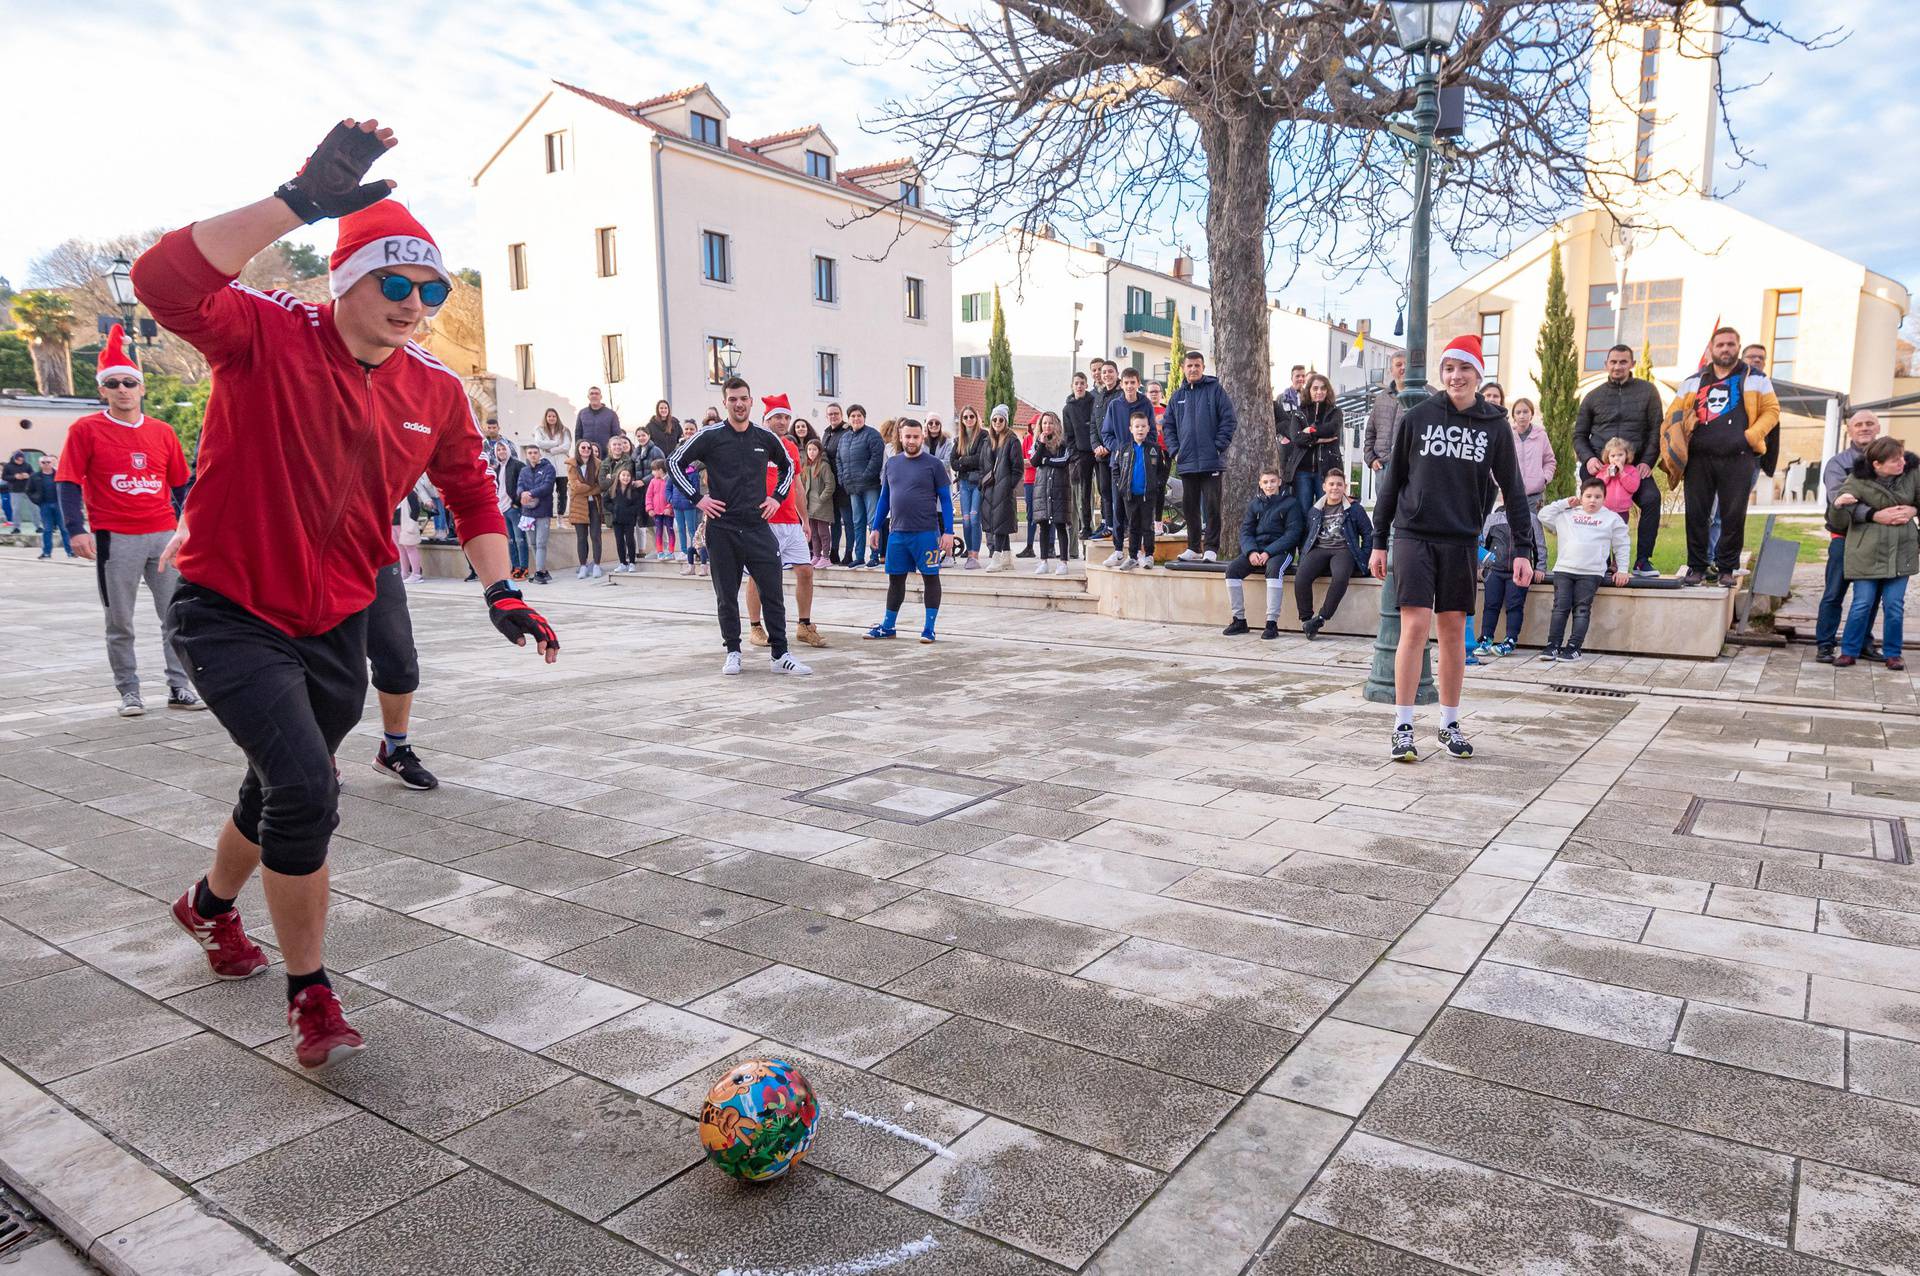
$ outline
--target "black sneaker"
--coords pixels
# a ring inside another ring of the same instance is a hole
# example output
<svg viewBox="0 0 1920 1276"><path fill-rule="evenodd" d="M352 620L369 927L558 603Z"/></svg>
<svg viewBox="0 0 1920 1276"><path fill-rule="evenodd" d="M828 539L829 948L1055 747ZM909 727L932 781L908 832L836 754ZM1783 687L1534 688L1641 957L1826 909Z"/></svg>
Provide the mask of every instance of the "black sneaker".
<svg viewBox="0 0 1920 1276"><path fill-rule="evenodd" d="M1265 625L1261 635L1263 639L1270 640L1277 639L1279 635L1279 630L1276 622L1268 621Z"/></svg>
<svg viewBox="0 0 1920 1276"><path fill-rule="evenodd" d="M1032 559L1035 555L1035 551L1030 546L1018 552L1014 557L1024 559Z"/></svg>
<svg viewBox="0 0 1920 1276"><path fill-rule="evenodd" d="M1249 626L1244 616L1235 616L1222 631L1223 635L1231 636L1249 633Z"/></svg>
<svg viewBox="0 0 1920 1276"><path fill-rule="evenodd" d="M1717 564L1710 564L1706 569L1704 575L1704 579L1707 584L1715 584L1719 583L1722 573Z"/></svg>
<svg viewBox="0 0 1920 1276"><path fill-rule="evenodd" d="M552 580L550 573L544 570L535 573L532 578L533 582L544 585L550 584Z"/></svg>
<svg viewBox="0 0 1920 1276"><path fill-rule="evenodd" d="M1315 615L1303 621L1302 628L1305 635L1309 640L1315 639L1326 622L1324 618Z"/></svg>
<svg viewBox="0 0 1920 1276"><path fill-rule="evenodd" d="M1450 757L1463 759L1473 757L1473 747L1457 724L1442 727L1438 734L1438 739Z"/></svg>
<svg viewBox="0 0 1920 1276"><path fill-rule="evenodd" d="M1581 649L1576 647L1563 648L1560 654L1561 661L1576 661L1583 658L1583 653Z"/></svg>
<svg viewBox="0 0 1920 1276"><path fill-rule="evenodd" d="M411 746L405 744L389 751L386 742L382 740L373 763L376 769L386 772L398 779L409 788L417 790L432 790L438 787L439 781L420 761Z"/></svg>
<svg viewBox="0 0 1920 1276"><path fill-rule="evenodd" d="M1545 663L1553 663L1563 658L1561 652L1554 647L1548 646L1542 652L1540 656L1540 660Z"/></svg>
<svg viewBox="0 0 1920 1276"><path fill-rule="evenodd" d="M1706 583L1708 579L1706 573L1689 568L1685 574L1680 577L1680 583L1684 586L1698 586Z"/></svg>
<svg viewBox="0 0 1920 1276"><path fill-rule="evenodd" d="M1834 663L1836 649L1832 646L1818 646L1816 654L1816 662L1830 665Z"/></svg>
<svg viewBox="0 0 1920 1276"><path fill-rule="evenodd" d="M1885 658L1884 652L1878 644L1869 641L1859 655L1860 660L1884 664Z"/></svg>
<svg viewBox="0 0 1920 1276"><path fill-rule="evenodd" d="M1639 578L1659 578L1660 572L1646 559L1642 559L1632 567L1631 576Z"/></svg>
<svg viewBox="0 0 1920 1276"><path fill-rule="evenodd" d="M208 707L190 691L184 688L170 687L166 706L171 710L203 711Z"/></svg>
<svg viewBox="0 0 1920 1276"><path fill-rule="evenodd" d="M1411 763L1419 761L1414 741L1414 734L1411 726L1397 726L1392 733L1391 742L1391 757L1396 762Z"/></svg>

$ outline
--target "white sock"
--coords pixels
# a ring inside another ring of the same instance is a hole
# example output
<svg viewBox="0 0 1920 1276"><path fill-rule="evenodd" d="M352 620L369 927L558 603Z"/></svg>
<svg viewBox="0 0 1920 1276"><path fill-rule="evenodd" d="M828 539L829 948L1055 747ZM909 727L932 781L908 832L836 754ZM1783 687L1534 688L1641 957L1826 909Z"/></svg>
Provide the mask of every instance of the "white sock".
<svg viewBox="0 0 1920 1276"><path fill-rule="evenodd" d="M1406 705L1396 705L1396 729L1411 727L1414 719L1414 706Z"/></svg>
<svg viewBox="0 0 1920 1276"><path fill-rule="evenodd" d="M1459 718L1459 706L1441 706L1441 707L1442 727L1457 726Z"/></svg>

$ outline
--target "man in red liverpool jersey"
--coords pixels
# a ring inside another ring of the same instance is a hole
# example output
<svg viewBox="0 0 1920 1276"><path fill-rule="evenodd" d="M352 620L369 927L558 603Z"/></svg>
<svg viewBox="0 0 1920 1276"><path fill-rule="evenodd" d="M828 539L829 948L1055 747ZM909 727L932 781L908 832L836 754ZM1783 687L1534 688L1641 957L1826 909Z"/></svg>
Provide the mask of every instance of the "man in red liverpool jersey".
<svg viewBox="0 0 1920 1276"><path fill-rule="evenodd" d="M125 349L123 328L114 324L99 359L96 377L108 410L78 419L71 427L55 477L64 520L79 556L95 561L97 582L106 617L108 655L123 718L144 714L132 627L139 586L144 579L161 619L169 708L195 710L206 708L192 693L169 609L179 577L161 560L176 529L176 504L188 485L188 463L171 425L143 414L144 376Z"/></svg>
<svg viewBox="0 0 1920 1276"><path fill-rule="evenodd" d="M367 684L366 610L375 597L375 573L395 558L391 513L424 470L447 501L464 536L464 552L484 581L491 622L510 640L556 660L559 644L545 620L525 605L508 578L508 546L491 476L479 457L479 436L460 379L410 340L420 321L441 306L454 282L428 232L366 172L396 139L373 120L337 124L294 177L265 199L166 235L133 266L134 290L158 321L200 349L213 369L213 389L202 430L197 477L172 546L182 579L171 610L199 692L248 759L249 768L207 874L174 903L173 916L203 947L217 976L242 979L266 968L267 958L246 936L232 901L258 867L288 978L288 1018L299 1063L316 1068L361 1049L364 1040L345 1020L324 969L323 940L328 894L326 851L339 815L332 753L362 715ZM340 218L338 246L330 259L330 304L315 305L239 286L234 279L251 257L291 230L324 217Z"/></svg>

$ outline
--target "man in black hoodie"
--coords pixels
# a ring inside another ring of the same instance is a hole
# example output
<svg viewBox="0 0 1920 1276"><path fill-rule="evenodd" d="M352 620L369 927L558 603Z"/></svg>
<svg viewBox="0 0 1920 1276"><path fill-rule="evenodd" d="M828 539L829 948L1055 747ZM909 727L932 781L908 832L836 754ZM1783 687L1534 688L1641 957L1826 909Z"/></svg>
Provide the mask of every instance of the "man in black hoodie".
<svg viewBox="0 0 1920 1276"><path fill-rule="evenodd" d="M1391 537L1402 630L1395 659L1396 723L1391 742L1394 761L1417 762L1412 723L1421 663L1429 632L1437 626L1440 652L1436 673L1442 710L1441 744L1452 758L1469 758L1473 751L1458 723L1465 664L1465 621L1475 602L1477 541L1497 483L1509 511L1522 511L1517 522L1510 518L1514 584L1523 590L1531 583L1535 553L1529 508L1514 441L1503 410L1487 404L1477 391L1485 369L1478 336L1465 335L1448 344L1440 358L1441 391L1408 411L1399 424L1373 515L1379 538L1370 560L1371 575L1385 577Z"/></svg>
<svg viewBox="0 0 1920 1276"><path fill-rule="evenodd" d="M1089 389L1087 375L1076 372L1072 378L1072 392L1064 402L1061 418L1072 458L1069 470L1074 515L1078 520L1082 542L1093 534L1092 495L1095 458L1092 450L1095 441L1094 424L1094 396Z"/></svg>

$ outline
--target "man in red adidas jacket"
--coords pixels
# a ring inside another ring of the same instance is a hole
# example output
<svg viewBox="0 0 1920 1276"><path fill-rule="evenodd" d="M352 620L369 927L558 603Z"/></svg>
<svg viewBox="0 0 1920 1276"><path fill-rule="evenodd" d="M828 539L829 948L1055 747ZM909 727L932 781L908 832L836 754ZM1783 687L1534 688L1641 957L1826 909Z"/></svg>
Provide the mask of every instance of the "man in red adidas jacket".
<svg viewBox="0 0 1920 1276"><path fill-rule="evenodd" d="M504 527L461 381L409 340L421 320L443 303L453 282L433 241L405 209L386 198L392 183L364 181L368 168L395 140L375 122L346 120L333 129L297 174L267 199L169 233L134 264L134 290L159 322L201 350L214 372L194 485L172 546L182 580L172 603L173 620L199 691L250 762L234 811L218 837L212 868L173 905L173 916L203 947L217 976L242 979L265 969L268 959L245 934L233 902L257 866L288 977L288 1018L299 1063L316 1068L360 1049L364 1040L346 1023L323 967L328 841L338 821L333 752L362 715L367 684L366 609L375 597L375 573L394 558L392 512L424 469L454 511L497 629L520 646L531 638L549 663L559 650L552 630L511 585ZM324 217L340 217L340 242L330 261L332 303L317 306L239 286L234 279L252 257L289 231Z"/></svg>

